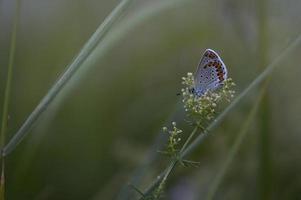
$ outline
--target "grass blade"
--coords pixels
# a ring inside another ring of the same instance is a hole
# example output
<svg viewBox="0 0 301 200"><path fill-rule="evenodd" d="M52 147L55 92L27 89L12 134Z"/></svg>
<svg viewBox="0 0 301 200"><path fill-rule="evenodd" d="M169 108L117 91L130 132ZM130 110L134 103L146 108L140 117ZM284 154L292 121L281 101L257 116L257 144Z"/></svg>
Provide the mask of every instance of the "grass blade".
<svg viewBox="0 0 301 200"><path fill-rule="evenodd" d="M15 52L16 46L18 25L20 12L20 0L16 0L15 10L12 29L11 39L10 44L9 57L7 73L5 89L4 96L3 108L1 109L3 110L2 115L1 129L0 136L0 147L3 148L5 144L5 140L7 132L8 120L8 114L10 98L11 85L12 81ZM4 200L5 198L5 160L1 153L0 157L1 165L0 186L0 200Z"/></svg>
<svg viewBox="0 0 301 200"><path fill-rule="evenodd" d="M12 80L13 70L14 61L16 45L16 40L18 24L20 5L20 0L16 1L15 15L14 17L12 31L10 45L9 58L8 65L6 82L4 96L4 100L2 110L3 110L2 115L1 129L0 138L0 144L1 148L4 147L5 143L5 137L7 129L8 119L8 113L10 97L11 84Z"/></svg>
<svg viewBox="0 0 301 200"><path fill-rule="evenodd" d="M4 148L2 152L3 156L5 156L15 149L16 147L23 139L29 131L32 126L48 107L53 100L70 79L74 76L75 72L80 68L82 64L87 58L103 38L113 25L119 18L129 6L133 0L122 0L115 8L106 18L103 23L99 26L95 32L86 43L79 53L71 63L66 69L67 69L60 77L29 116L18 131Z"/></svg>

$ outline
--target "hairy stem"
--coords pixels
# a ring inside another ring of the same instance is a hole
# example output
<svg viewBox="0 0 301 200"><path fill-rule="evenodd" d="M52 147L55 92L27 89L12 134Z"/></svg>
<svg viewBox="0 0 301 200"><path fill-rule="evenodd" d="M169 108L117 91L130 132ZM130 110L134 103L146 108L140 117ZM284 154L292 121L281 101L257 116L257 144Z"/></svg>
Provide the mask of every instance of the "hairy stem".
<svg viewBox="0 0 301 200"><path fill-rule="evenodd" d="M196 126L190 134L188 138L186 140L181 149L179 153L179 158L177 159L173 159L169 165L164 172L165 173L161 173L161 174L157 180L148 188L144 194L146 196L150 195L158 185L160 183L165 183L167 179L178 163L179 161L178 159L182 159L182 153L186 148L192 139L193 137L197 132L199 128L199 121Z"/></svg>

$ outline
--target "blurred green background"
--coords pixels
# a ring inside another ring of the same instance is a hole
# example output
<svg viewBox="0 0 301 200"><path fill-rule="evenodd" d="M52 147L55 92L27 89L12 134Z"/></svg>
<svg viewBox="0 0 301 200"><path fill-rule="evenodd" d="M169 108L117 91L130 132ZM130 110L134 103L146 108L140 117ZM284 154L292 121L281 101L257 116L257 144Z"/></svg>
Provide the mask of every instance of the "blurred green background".
<svg viewBox="0 0 301 200"><path fill-rule="evenodd" d="M81 68L61 92L22 142L6 159L6 200L77 199L135 199L133 192L126 186L133 181L143 191L167 165L167 159L155 153L163 142L161 128L174 119L188 136L191 128L182 121L185 117L178 93L181 87L181 78L188 72L194 72L201 55L206 48L212 48L220 54L228 68L229 75L236 83L237 94L244 90L264 69L267 65L277 59L287 46L301 34L301 0L134 0L124 14L84 63ZM300 60L301 43L291 54L287 55L272 74L265 97L251 126L213 199L301 199L301 129L299 124L301 119ZM14 63L8 126L7 143L90 37L101 23L120 1L116 0L22 0L20 6L20 14ZM249 94L243 100L196 150L188 157L201 162L201 168L178 168L168 181L165 198L173 200L188 200L205 199L216 175L223 165L236 138L259 93L258 89ZM16 4L14 0L0 0L0 96L1 114L6 79L11 33Z"/></svg>

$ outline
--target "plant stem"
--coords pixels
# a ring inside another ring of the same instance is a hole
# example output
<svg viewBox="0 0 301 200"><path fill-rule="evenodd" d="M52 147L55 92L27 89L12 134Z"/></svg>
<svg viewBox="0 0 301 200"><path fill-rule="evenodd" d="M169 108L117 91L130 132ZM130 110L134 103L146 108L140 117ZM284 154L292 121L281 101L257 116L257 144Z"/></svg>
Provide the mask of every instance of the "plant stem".
<svg viewBox="0 0 301 200"><path fill-rule="evenodd" d="M198 122L196 126L193 130L189 136L186 140L181 149L179 153L179 159L182 159L182 153L186 148L192 139L193 137L196 133L198 131L200 122ZM165 182L167 178L175 167L179 160L178 159L174 159L176 160L173 160L166 172L162 180L163 181Z"/></svg>
<svg viewBox="0 0 301 200"><path fill-rule="evenodd" d="M33 125L39 118L44 112L57 95L62 89L69 81L74 75L77 70L82 66L82 64L87 58L103 38L113 25L119 18L133 0L122 0L117 6L97 29L95 32L86 43L79 53L69 66L67 66L66 70L55 83L33 111L26 120L21 127L9 142L4 148L2 153L4 157L16 148L16 147L23 139L27 134Z"/></svg>
<svg viewBox="0 0 301 200"><path fill-rule="evenodd" d="M180 154L182 154L187 147L190 142L194 136L195 134L198 130L200 126L200 122L197 122L197 124L195 128L194 128L192 132L187 139L182 147L180 151Z"/></svg>
<svg viewBox="0 0 301 200"><path fill-rule="evenodd" d="M145 197L146 196L150 195L159 183L165 183L168 177L174 169L176 166L179 160L177 159L172 159L171 163L169 165L164 171L164 172L160 174L159 178L154 181L151 185L144 193ZM199 121L196 126L190 134L188 138L186 140L181 149L179 153L179 159L182 159L182 153L188 145L192 139L195 134L197 133L199 126Z"/></svg>

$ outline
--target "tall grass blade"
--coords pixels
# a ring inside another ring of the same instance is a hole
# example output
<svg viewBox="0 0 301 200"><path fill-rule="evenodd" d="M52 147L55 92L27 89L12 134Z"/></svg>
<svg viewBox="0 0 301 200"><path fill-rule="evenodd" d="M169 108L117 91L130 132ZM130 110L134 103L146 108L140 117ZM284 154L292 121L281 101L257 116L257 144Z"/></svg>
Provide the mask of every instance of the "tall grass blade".
<svg viewBox="0 0 301 200"><path fill-rule="evenodd" d="M115 8L106 18L103 23L99 26L95 32L86 43L78 54L69 66L67 66L66 70L55 83L52 87L25 121L21 127L9 142L4 148L2 154L4 156L8 155L11 151L15 149L16 147L23 139L27 134L32 126L43 113L61 90L66 84L74 75L77 70L82 66L82 64L87 58L103 38L113 25L125 11L133 0L122 0Z"/></svg>
<svg viewBox="0 0 301 200"><path fill-rule="evenodd" d="M8 120L8 115L10 96L11 87L13 72L13 68L14 62L17 37L18 26L20 11L20 0L16 0L15 10L12 29L11 39L10 44L9 57L7 73L4 97L2 117L1 127L0 140L0 145L1 149L3 148L5 144L5 140L7 132ZM5 162L4 156L2 156L2 151L0 157L1 165L0 186L0 200L4 200L5 198Z"/></svg>
<svg viewBox="0 0 301 200"><path fill-rule="evenodd" d="M12 31L10 44L9 57L7 72L6 83L4 93L4 98L2 110L3 110L2 115L1 127L0 140L0 144L1 148L3 148L5 144L5 138L7 129L8 121L8 113L10 97L11 85L12 81L13 69L15 53L16 45L16 40L18 24L20 5L20 0L16 1L15 15L14 17Z"/></svg>

